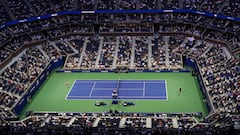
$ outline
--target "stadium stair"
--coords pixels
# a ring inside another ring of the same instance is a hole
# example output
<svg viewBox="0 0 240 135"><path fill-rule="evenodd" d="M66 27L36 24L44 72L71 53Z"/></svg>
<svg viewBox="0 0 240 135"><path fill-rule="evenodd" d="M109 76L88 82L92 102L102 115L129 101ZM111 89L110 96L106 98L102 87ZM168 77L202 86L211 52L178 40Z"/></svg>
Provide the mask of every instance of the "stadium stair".
<svg viewBox="0 0 240 135"><path fill-rule="evenodd" d="M50 45L52 45L58 52L62 51L56 46L56 42L52 41L48 41Z"/></svg>
<svg viewBox="0 0 240 135"><path fill-rule="evenodd" d="M100 41L99 45L98 52L96 60L95 67L96 69L100 68L97 66L99 66L99 62L101 54L102 54L103 40L105 38L101 37L100 36Z"/></svg>
<svg viewBox="0 0 240 135"><path fill-rule="evenodd" d="M46 126L45 125L45 123L49 123L50 119L50 116L47 116L47 117L43 122L40 127Z"/></svg>
<svg viewBox="0 0 240 135"><path fill-rule="evenodd" d="M92 127L97 127L98 126L98 122L99 122L101 118L99 117L97 118L96 119L93 123Z"/></svg>
<svg viewBox="0 0 240 135"><path fill-rule="evenodd" d="M85 37L83 46L82 50L83 49L81 54L80 55L79 61L78 65L79 63L78 67L80 67L83 59L83 56L85 52L87 44L89 41L88 42L88 37Z"/></svg>
<svg viewBox="0 0 240 135"><path fill-rule="evenodd" d="M146 118L146 128L152 128L152 118Z"/></svg>
<svg viewBox="0 0 240 135"><path fill-rule="evenodd" d="M148 68L151 69L152 67L152 60L151 62L152 58L152 38L150 37L148 37Z"/></svg>
<svg viewBox="0 0 240 135"><path fill-rule="evenodd" d="M116 64L118 55L119 45L119 37L116 37L116 48L114 57L113 62L113 68L116 68Z"/></svg>
<svg viewBox="0 0 240 135"><path fill-rule="evenodd" d="M179 127L177 119L173 117L172 120L173 124L173 128L178 128Z"/></svg>
<svg viewBox="0 0 240 135"><path fill-rule="evenodd" d="M202 42L198 40L195 42L197 42L189 51L188 55L196 49L196 47L200 45L201 43Z"/></svg>
<svg viewBox="0 0 240 135"><path fill-rule="evenodd" d="M44 56L45 57L48 59L50 59L50 58L42 48L42 46L37 46L37 47Z"/></svg>
<svg viewBox="0 0 240 135"><path fill-rule="evenodd" d="M66 127L70 127L75 120L77 118L73 117L72 117L69 122L66 126Z"/></svg>
<svg viewBox="0 0 240 135"><path fill-rule="evenodd" d="M209 46L202 54L200 57L204 56L213 46L213 44L207 42L206 44Z"/></svg>
<svg viewBox="0 0 240 135"><path fill-rule="evenodd" d="M12 93L8 91L4 90L1 90L0 88L0 92L2 92L8 94L8 95L17 97L18 101L20 98L20 96Z"/></svg>
<svg viewBox="0 0 240 135"><path fill-rule="evenodd" d="M125 128L125 126L126 118L122 118L120 121L119 126L119 128Z"/></svg>
<svg viewBox="0 0 240 135"><path fill-rule="evenodd" d="M70 47L74 52L74 53L78 53L78 50L72 46L69 42L65 40L63 43Z"/></svg>
<svg viewBox="0 0 240 135"><path fill-rule="evenodd" d="M187 41L188 43L188 38L185 37L184 41L177 47L172 51L175 52L179 49L180 46L184 46L185 48ZM188 49L185 49L185 53L187 50ZM182 54L184 53L183 51Z"/></svg>
<svg viewBox="0 0 240 135"><path fill-rule="evenodd" d="M24 50L12 59L6 66L1 69L0 68L0 73L2 73L6 68L11 66L11 64L12 66L14 62L19 60L20 57L24 54L25 54L26 50L25 48Z"/></svg>
<svg viewBox="0 0 240 135"><path fill-rule="evenodd" d="M29 1L30 0L24 0L24 1L26 4L31 10L34 14L34 16L38 16L37 12L35 10Z"/></svg>
<svg viewBox="0 0 240 135"><path fill-rule="evenodd" d="M222 3L222 4L218 9L217 13L220 14L222 10L225 6L229 6L230 1L226 0Z"/></svg>
<svg viewBox="0 0 240 135"><path fill-rule="evenodd" d="M222 46L222 49L227 56L228 60L229 59L234 55L229 52L229 51L226 47Z"/></svg>
<svg viewBox="0 0 240 135"><path fill-rule="evenodd" d="M6 10L8 14L12 20L16 20L16 18L12 12L11 10L6 3L6 2L7 1L4 0L0 1L1 3L2 1L2 4Z"/></svg>
<svg viewBox="0 0 240 135"><path fill-rule="evenodd" d="M202 8L207 1L208 0L204 0L198 8L198 9L202 9Z"/></svg>
<svg viewBox="0 0 240 135"><path fill-rule="evenodd" d="M75 0L74 7L73 6L73 11L77 10L78 8L78 0Z"/></svg>
<svg viewBox="0 0 240 135"><path fill-rule="evenodd" d="M131 53L130 64L130 68L133 69L134 67L135 51L136 42L136 38L135 35L132 39L132 44Z"/></svg>
<svg viewBox="0 0 240 135"><path fill-rule="evenodd" d="M169 37L165 37L167 36L163 37L163 38L165 45L166 49L165 47L166 53L165 58L166 56L166 62L165 60L166 64L166 67L169 67L170 66L169 61L169 50L168 45L169 41Z"/></svg>

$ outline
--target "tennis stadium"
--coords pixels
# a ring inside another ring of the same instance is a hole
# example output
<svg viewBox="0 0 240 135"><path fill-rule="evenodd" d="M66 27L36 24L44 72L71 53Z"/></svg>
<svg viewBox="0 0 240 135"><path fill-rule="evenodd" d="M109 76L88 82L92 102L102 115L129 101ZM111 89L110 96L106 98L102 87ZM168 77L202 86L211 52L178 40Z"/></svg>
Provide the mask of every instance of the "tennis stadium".
<svg viewBox="0 0 240 135"><path fill-rule="evenodd" d="M7 135L36 135L40 134L49 135L154 135L240 135L240 20L240 0L234 0L130 0L0 0L0 125L0 134Z"/></svg>

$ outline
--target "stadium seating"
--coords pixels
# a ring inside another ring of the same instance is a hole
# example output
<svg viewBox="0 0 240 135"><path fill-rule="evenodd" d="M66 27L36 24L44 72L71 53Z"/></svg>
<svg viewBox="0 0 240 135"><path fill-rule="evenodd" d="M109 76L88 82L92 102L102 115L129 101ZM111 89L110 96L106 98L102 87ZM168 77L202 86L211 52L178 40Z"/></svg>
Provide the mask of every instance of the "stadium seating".
<svg viewBox="0 0 240 135"><path fill-rule="evenodd" d="M116 40L118 40L114 37L104 37L103 42L102 52L100 58L98 66L99 69L110 69L113 65L113 61L115 56L116 48Z"/></svg>
<svg viewBox="0 0 240 135"><path fill-rule="evenodd" d="M240 121L239 113L240 109L239 99L240 77L240 67L239 22L191 13L158 13L144 14L131 13L127 14L94 14L66 15L8 26L0 29L0 74L0 132L8 134L26 134L37 133L63 134L67 133L72 134L118 134L130 132L134 134L229 134L240 133L232 129L238 129ZM129 65L131 69L142 70L162 70L166 69L177 70L183 68L182 56L186 56L196 60L199 68L200 74L204 81L209 98L213 105L213 111L202 120L195 120L195 114L149 114L141 113L137 114L107 113L96 114L92 113L87 114L55 113L35 113L23 120L16 122L17 117L12 110L21 99L25 93L29 91L30 86L46 67L51 60L55 60L62 57L66 58L64 69L83 69L87 70L100 69L111 69L119 65ZM239 0L220 0L216 1L206 0L182 0L178 2L171 0L154 0L150 2L146 0L107 0L62 0L58 1L38 0L2 0L0 4L0 24L12 21L25 19L31 17L57 13L63 11L86 10L111 10L116 9L120 10L139 9L190 9L235 17L240 17ZM100 22L98 32L96 24ZM154 21L159 23L154 25ZM157 33L161 35L154 36ZM126 34L134 34L130 36Z"/></svg>

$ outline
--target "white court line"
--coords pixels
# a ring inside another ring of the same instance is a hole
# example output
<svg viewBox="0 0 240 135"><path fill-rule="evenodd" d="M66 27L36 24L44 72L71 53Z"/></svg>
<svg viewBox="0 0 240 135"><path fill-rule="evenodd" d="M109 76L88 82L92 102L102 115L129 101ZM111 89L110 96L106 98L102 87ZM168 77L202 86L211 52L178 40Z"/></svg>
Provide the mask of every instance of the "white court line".
<svg viewBox="0 0 240 135"><path fill-rule="evenodd" d="M143 97L145 97L145 87L146 85L144 81L143 86Z"/></svg>
<svg viewBox="0 0 240 135"><path fill-rule="evenodd" d="M164 80L154 79L123 79L125 78L121 79L121 80L126 81L147 81L145 80L150 81L160 81L164 82ZM106 81L104 80L110 81L108 80L113 81L118 81L118 79L77 79L77 81Z"/></svg>
<svg viewBox="0 0 240 135"><path fill-rule="evenodd" d="M126 97L131 98L132 97L133 98L137 98L142 99L143 97L141 96L117 96L120 97L124 97L122 98ZM158 98L167 97L165 96L145 96L145 97L150 98ZM106 98L111 97L113 96L91 96L92 98L96 97L100 97L104 98L105 97ZM89 100L89 96L68 96L71 97L77 97L82 98L80 97L88 98Z"/></svg>
<svg viewBox="0 0 240 135"><path fill-rule="evenodd" d="M89 98L89 96L68 96L71 97L82 97ZM93 97L112 97L110 96L90 96Z"/></svg>
<svg viewBox="0 0 240 135"><path fill-rule="evenodd" d="M160 82L164 80L153 80L156 81L160 81L158 82L145 82L144 80L140 82L133 82L135 83L139 83L143 84L143 89L142 87L143 92L143 96L142 97L140 96L118 96L120 97L124 97L131 98L129 97L135 98L139 98L141 99L143 97L154 98L158 98L165 97L167 98L163 100L168 100L168 98L167 83L165 79L164 82ZM146 88L146 83L165 83L165 86L166 96L145 96ZM93 85L89 96L69 96L70 93L77 80L75 80L70 89L68 92L68 93L65 98L65 100L70 100L66 98L69 97L94 97L92 98L97 97L104 97L102 96L92 96L93 91L96 90L104 90L102 89L108 90L112 90L115 88L107 88L109 89L103 88L95 88L96 83L95 80ZM142 89L136 89L124 88L122 89L118 89L121 90L138 90L138 91ZM92 81L90 82L77 82L80 83L92 83ZM134 83L132 82L122 82L125 83ZM82 81L81 79L80 81Z"/></svg>
<svg viewBox="0 0 240 135"><path fill-rule="evenodd" d="M76 80L75 80L68 92L68 93L65 98L66 101L68 96L69 95L72 90L72 89L75 84Z"/></svg>
<svg viewBox="0 0 240 135"><path fill-rule="evenodd" d="M95 86L96 84L95 80L93 86L92 84L91 92L90 92L89 96L90 98L92 94Z"/></svg>
<svg viewBox="0 0 240 135"><path fill-rule="evenodd" d="M145 98L160 98L165 97L167 96L145 96ZM140 98L141 100L142 96L118 96L121 97L129 97L130 98L131 97L136 98Z"/></svg>
<svg viewBox="0 0 240 135"><path fill-rule="evenodd" d="M113 90L116 88L95 88L94 91L106 91ZM143 88L120 88L117 90L141 90L142 92Z"/></svg>
<svg viewBox="0 0 240 135"><path fill-rule="evenodd" d="M76 82L76 84L80 84L78 83L82 84L80 83L87 84L95 82L93 81L89 82L91 81L87 82Z"/></svg>
<svg viewBox="0 0 240 135"><path fill-rule="evenodd" d="M107 91L115 89L116 88L94 88L94 91Z"/></svg>
<svg viewBox="0 0 240 135"><path fill-rule="evenodd" d="M166 100L168 100L168 96L167 85L167 81L165 79L165 86L166 96Z"/></svg>
<svg viewBox="0 0 240 135"><path fill-rule="evenodd" d="M137 82L129 82L132 80L120 80L123 81L130 81L128 82L121 82L121 84L128 83L126 84L131 83L141 83L141 84L147 80L145 80ZM110 81L111 81L111 80L107 80L106 81L106 82L104 82L104 81L104 80L96 80L99 81L103 81L103 82L98 82L98 83L102 84L100 83L108 83L109 84L110 83L115 84L115 82L108 82L107 81ZM166 82L161 82L164 80L159 80L159 82L152 82L150 81L146 83L164 83ZM78 83L91 83L94 81L87 80L85 81L90 81L88 82L75 82ZM116 80L112 80L113 81L117 81ZM84 80L80 80L83 81L84 81ZM153 80L156 81L158 80Z"/></svg>

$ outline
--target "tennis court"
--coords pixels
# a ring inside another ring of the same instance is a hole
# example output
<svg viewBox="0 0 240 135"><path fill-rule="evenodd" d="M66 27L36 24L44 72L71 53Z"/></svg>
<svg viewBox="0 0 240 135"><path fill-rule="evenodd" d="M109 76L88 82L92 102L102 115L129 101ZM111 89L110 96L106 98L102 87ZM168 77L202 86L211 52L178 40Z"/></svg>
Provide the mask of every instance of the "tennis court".
<svg viewBox="0 0 240 135"><path fill-rule="evenodd" d="M126 112L174 112L172 113L181 112L201 112L205 115L208 114L205 102L203 102L202 94L199 88L197 79L193 78L192 73L174 73L176 72L168 73L127 73L129 74L122 73L118 74L114 73L61 73L51 72L48 79L43 84L38 92L34 95L32 99L23 110L20 117L24 119L26 111L43 112L41 111L50 112L107 112L111 109ZM136 99L131 95L131 97L126 98L120 101L126 101L133 102L135 106L124 107L121 103L116 105L112 105L112 91L117 85L118 79L120 79L118 96L122 95L129 96L128 92L132 94L135 89L138 94ZM108 105L99 107L94 105L98 99ZM103 90L109 91L109 94L101 94L104 96L97 95L98 89L100 92L104 92L98 88L106 88ZM137 83L135 87L127 85L132 89L125 90L127 87L125 81L134 85L133 82ZM156 88L150 88L152 84L146 82L157 82ZM103 82L113 83L113 86L101 84L101 80ZM179 95L179 87L183 88L183 95ZM145 98L142 97L144 89L143 87L145 81ZM66 81L69 80L69 86L66 87ZM149 96L157 96L160 98L154 98ZM83 86L84 82L90 83ZM85 89L86 85L90 88ZM94 82L96 82L95 86L93 88ZM94 98L93 96L100 96ZM125 94L121 94L122 91ZM70 96L76 96L75 98Z"/></svg>
<svg viewBox="0 0 240 135"><path fill-rule="evenodd" d="M120 99L140 99L163 100L167 100L167 91L166 80L75 80L67 95L65 99L112 99L112 94L113 90L117 90L119 100Z"/></svg>

